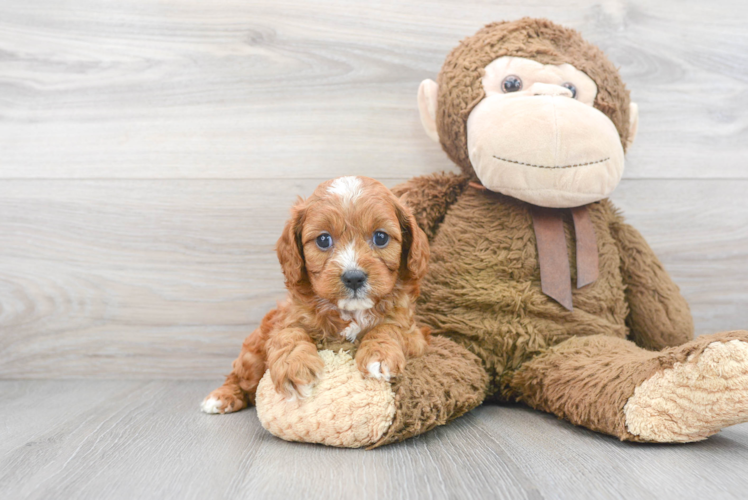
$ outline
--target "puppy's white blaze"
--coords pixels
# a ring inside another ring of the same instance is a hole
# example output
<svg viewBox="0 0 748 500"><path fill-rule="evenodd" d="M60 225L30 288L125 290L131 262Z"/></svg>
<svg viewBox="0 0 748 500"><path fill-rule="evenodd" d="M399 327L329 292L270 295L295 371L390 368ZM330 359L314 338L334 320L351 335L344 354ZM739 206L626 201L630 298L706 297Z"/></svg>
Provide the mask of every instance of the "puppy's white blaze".
<svg viewBox="0 0 748 500"><path fill-rule="evenodd" d="M361 331L361 327L355 322L351 322L348 327L341 331L341 336L344 336L350 342L354 342Z"/></svg>
<svg viewBox="0 0 748 500"><path fill-rule="evenodd" d="M350 312L371 309L374 305L373 301L368 298L355 298L353 299L340 299L338 302L338 308L344 311L348 311Z"/></svg>
<svg viewBox="0 0 748 500"><path fill-rule="evenodd" d="M334 257L334 261L341 269L342 274L347 271L360 270L358 262L358 257L356 252L354 242L347 245ZM364 310L372 308L374 304L372 300L368 298L344 298L338 300L338 308L344 311L353 311ZM368 293L368 286L361 290L362 295Z"/></svg>
<svg viewBox="0 0 748 500"><path fill-rule="evenodd" d="M328 188L327 192L341 197L344 202L349 203L355 201L362 192L362 182L357 176L345 176L344 177L340 177L334 180Z"/></svg>
<svg viewBox="0 0 748 500"><path fill-rule="evenodd" d="M220 401L216 397L211 397L205 399L201 404L201 409L204 413L211 414L216 414L220 413L221 405Z"/></svg>
<svg viewBox="0 0 748 500"><path fill-rule="evenodd" d="M334 257L334 261L341 268L342 272L348 271L359 270L358 257L354 243L350 242Z"/></svg>
<svg viewBox="0 0 748 500"><path fill-rule="evenodd" d="M367 328L375 326L378 324L377 317L372 314L369 307L365 309L351 310L346 311L341 309L341 318L347 321L353 321L359 326L362 331ZM373 301L372 306L373 308Z"/></svg>

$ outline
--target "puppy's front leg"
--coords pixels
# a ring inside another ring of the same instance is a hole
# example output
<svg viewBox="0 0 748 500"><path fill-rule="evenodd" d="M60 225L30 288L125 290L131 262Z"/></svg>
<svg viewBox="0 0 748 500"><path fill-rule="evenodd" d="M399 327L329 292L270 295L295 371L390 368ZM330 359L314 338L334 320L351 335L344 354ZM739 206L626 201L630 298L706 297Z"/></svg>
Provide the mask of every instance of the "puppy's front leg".
<svg viewBox="0 0 748 500"><path fill-rule="evenodd" d="M358 369L364 374L379 379L384 379L388 381L401 373L405 366L406 358L403 346L403 334L397 326L385 324L376 327L369 331L363 339L356 354L355 359Z"/></svg>
<svg viewBox="0 0 748 500"><path fill-rule="evenodd" d="M273 383L277 392L291 399L295 397L304 398L310 395L312 384L316 381L324 366L324 361L320 358L315 345L307 332L299 328L286 328L270 336L267 345L267 361Z"/></svg>

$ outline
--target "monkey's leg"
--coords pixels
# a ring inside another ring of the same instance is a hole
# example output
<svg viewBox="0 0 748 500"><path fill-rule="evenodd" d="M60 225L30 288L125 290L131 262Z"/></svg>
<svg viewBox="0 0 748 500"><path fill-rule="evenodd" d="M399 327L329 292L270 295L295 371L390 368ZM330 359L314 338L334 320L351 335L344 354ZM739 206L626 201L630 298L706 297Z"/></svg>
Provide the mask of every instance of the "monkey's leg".
<svg viewBox="0 0 748 500"><path fill-rule="evenodd" d="M290 441L312 442L341 447L376 447L402 440L427 431L460 416L480 404L484 400L488 377L478 358L462 347L444 337L433 337L423 356L408 359L403 372L390 383L362 375L350 353L325 350L319 352L325 363L323 372L310 397L302 401L288 401L276 393L268 375L263 378L257 390L257 413L263 426L277 436Z"/></svg>
<svg viewBox="0 0 748 500"><path fill-rule="evenodd" d="M403 373L393 384L392 389L395 394L395 413L392 424L384 435L371 447L373 448L403 440L421 434L446 423L466 413L481 404L485 398L488 378L479 358L461 346L444 337L433 336L423 356L408 360Z"/></svg>
<svg viewBox="0 0 748 500"><path fill-rule="evenodd" d="M623 440L650 442L688 442L702 440L728 426L748 421L748 331L735 331L702 336L683 345L656 352L645 350L626 340L603 336L574 337L554 347L525 363L515 374L510 383L518 398L531 406L557 415L577 425L616 436Z"/></svg>

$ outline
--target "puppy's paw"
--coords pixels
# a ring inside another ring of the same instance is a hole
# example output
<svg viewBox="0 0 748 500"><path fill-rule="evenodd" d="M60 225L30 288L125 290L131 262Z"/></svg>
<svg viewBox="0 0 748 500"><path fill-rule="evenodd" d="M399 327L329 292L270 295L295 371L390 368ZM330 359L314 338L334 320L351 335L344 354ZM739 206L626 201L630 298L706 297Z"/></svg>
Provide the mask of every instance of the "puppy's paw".
<svg viewBox="0 0 748 500"><path fill-rule="evenodd" d="M289 400L309 398L313 387L324 367L324 363L313 345L309 344L296 347L290 352L274 361L270 366L270 375L277 392L284 395Z"/></svg>
<svg viewBox="0 0 748 500"><path fill-rule="evenodd" d="M378 361L374 361L369 363L366 367L369 376L378 379L383 379L386 381L390 381L391 377L391 372L386 362L382 363Z"/></svg>
<svg viewBox="0 0 748 500"><path fill-rule="evenodd" d="M388 381L402 373L405 366L405 356L401 349L395 349L369 348L363 345L356 355L356 362L359 369L365 376Z"/></svg>
<svg viewBox="0 0 748 500"><path fill-rule="evenodd" d="M200 407L203 412L209 414L218 414L223 413L222 409L224 404L222 401L214 397L208 396L202 402Z"/></svg>
<svg viewBox="0 0 748 500"><path fill-rule="evenodd" d="M287 383L283 392L286 397L287 401L302 400L307 398L311 396L316 380L314 382L303 385L295 385L291 383Z"/></svg>
<svg viewBox="0 0 748 500"><path fill-rule="evenodd" d="M245 408L247 404L245 397L238 396L225 388L221 387L208 395L202 402L200 406L201 410L205 413L212 414L221 414L235 412Z"/></svg>

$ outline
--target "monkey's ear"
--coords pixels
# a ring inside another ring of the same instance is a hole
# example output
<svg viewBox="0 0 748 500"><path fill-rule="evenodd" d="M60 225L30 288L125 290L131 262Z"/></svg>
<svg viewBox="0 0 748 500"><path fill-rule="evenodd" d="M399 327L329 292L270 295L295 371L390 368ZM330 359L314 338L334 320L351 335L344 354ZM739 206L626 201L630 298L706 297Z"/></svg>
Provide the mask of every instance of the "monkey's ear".
<svg viewBox="0 0 748 500"><path fill-rule="evenodd" d="M626 144L626 150L630 148L637 134L639 117L638 112L638 105L633 102L630 103L629 118L629 129Z"/></svg>
<svg viewBox="0 0 748 500"><path fill-rule="evenodd" d="M428 136L437 143L439 139L436 123L437 97L438 95L438 84L432 80L426 79L421 82L418 92L418 105L420 114L421 122Z"/></svg>
<svg viewBox="0 0 748 500"><path fill-rule="evenodd" d="M303 248L301 240L301 233L304 215L305 215L305 202L300 198L291 210L291 217L286 223L283 232L276 245L277 255L288 286L296 286L307 278L306 268L304 261Z"/></svg>

